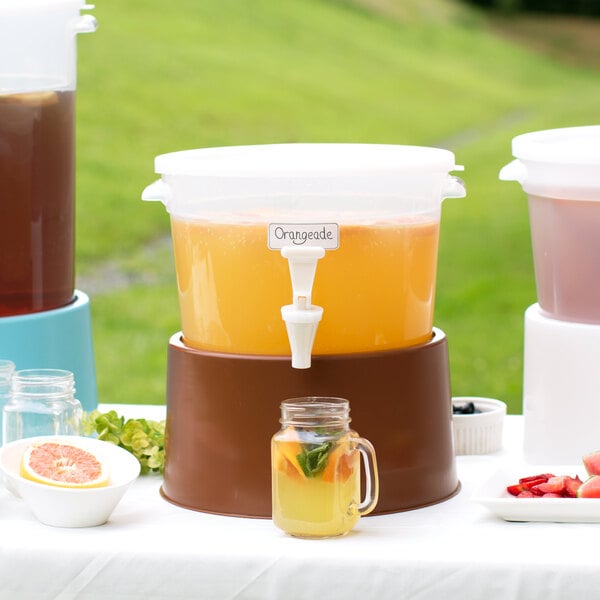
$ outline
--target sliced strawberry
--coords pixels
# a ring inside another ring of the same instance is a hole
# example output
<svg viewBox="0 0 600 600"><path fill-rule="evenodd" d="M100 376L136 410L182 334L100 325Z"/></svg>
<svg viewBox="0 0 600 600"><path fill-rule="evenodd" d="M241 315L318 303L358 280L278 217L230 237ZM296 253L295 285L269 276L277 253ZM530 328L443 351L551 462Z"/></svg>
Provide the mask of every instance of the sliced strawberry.
<svg viewBox="0 0 600 600"><path fill-rule="evenodd" d="M529 479L507 487L507 491L513 495L517 496L520 492L527 491L531 491L535 492L534 488L539 485L546 483L546 479L541 478L539 479ZM540 491L538 495L542 493Z"/></svg>
<svg viewBox="0 0 600 600"><path fill-rule="evenodd" d="M523 491L518 494L517 493L517 498L534 498L537 496L536 495L529 491Z"/></svg>
<svg viewBox="0 0 600 600"><path fill-rule="evenodd" d="M532 479L529 481L520 484L523 489L527 490L531 490L535 487L545 484L548 480L540 478L541 479Z"/></svg>
<svg viewBox="0 0 600 600"><path fill-rule="evenodd" d="M577 492L582 483L582 482L578 475L574 478L566 475L565 480L565 488L564 495L568 497L577 497Z"/></svg>
<svg viewBox="0 0 600 600"><path fill-rule="evenodd" d="M566 476L555 476L549 478L546 482L538 484L532 487L532 491L535 493L539 492L543 494L552 493L562 495L566 488L566 481L565 483Z"/></svg>
<svg viewBox="0 0 600 600"><path fill-rule="evenodd" d="M507 491L514 496L522 498L541 497L547 497L551 498L555 497L574 498L578 496L578 491L582 484L582 482L579 476L572 477L566 475L556 476L550 473L543 473L536 475L520 478L518 483L506 487Z"/></svg>
<svg viewBox="0 0 600 600"><path fill-rule="evenodd" d="M546 481L552 477L554 477L554 474L548 473L543 473L545 474L541 474L525 477L519 479L519 483L527 483L532 481L536 481L541 479L545 481Z"/></svg>
<svg viewBox="0 0 600 600"><path fill-rule="evenodd" d="M511 485L507 486L507 492L514 496L517 496L524 491L519 484L513 484L515 485Z"/></svg>

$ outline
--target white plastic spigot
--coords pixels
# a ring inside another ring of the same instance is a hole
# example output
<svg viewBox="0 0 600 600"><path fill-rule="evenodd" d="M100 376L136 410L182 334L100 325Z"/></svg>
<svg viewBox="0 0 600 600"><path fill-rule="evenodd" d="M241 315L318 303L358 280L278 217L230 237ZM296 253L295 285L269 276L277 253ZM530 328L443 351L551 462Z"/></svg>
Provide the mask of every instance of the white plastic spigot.
<svg viewBox="0 0 600 600"><path fill-rule="evenodd" d="M318 325L322 317L323 311L321 307L314 306L304 309L300 309L293 305L286 305L281 308L282 317L285 322L291 349L292 359L292 368L305 369L310 368L312 349Z"/></svg>
<svg viewBox="0 0 600 600"><path fill-rule="evenodd" d="M300 369L310 368L312 349L318 325L322 317L323 312L322 308L311 304L312 289L316 270L317 261L325 255L325 250L318 246L306 247L286 246L281 249L282 256L288 260L293 290L293 304L283 306L281 310L283 320L285 321L292 355L292 367Z"/></svg>

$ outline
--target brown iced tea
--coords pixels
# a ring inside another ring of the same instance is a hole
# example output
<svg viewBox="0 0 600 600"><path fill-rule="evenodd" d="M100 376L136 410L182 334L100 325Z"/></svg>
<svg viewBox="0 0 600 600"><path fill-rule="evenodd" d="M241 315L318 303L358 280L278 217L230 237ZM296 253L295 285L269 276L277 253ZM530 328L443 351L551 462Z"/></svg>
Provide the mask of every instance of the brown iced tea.
<svg viewBox="0 0 600 600"><path fill-rule="evenodd" d="M74 91L57 92L48 91L0 96L0 317L42 311L67 305L73 300L74 286Z"/></svg>

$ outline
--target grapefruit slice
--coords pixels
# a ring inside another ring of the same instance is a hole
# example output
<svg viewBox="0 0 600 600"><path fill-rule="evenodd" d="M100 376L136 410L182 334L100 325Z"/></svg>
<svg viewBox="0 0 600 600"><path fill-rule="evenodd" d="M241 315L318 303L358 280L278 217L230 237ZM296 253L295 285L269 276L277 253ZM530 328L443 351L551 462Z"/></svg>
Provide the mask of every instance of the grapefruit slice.
<svg viewBox="0 0 600 600"><path fill-rule="evenodd" d="M76 488L89 488L102 487L108 485L109 473L105 464L97 457L89 451L75 445L56 442L45 442L40 444L33 444L27 448L23 456L21 466L21 475L27 479L40 483L61 487Z"/></svg>

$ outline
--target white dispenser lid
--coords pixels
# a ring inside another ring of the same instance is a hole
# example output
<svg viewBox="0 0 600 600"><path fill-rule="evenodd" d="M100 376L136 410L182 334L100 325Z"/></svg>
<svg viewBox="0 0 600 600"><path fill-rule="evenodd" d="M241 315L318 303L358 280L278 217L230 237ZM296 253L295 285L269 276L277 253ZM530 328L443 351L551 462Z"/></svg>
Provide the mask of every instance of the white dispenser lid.
<svg viewBox="0 0 600 600"><path fill-rule="evenodd" d="M272 213L289 209L322 212L328 210L335 214L368 209L379 214L413 214L439 211L442 198L466 196L464 186L460 180L447 174L464 168L455 164L454 153L444 149L415 146L376 144L296 143L196 149L161 155L155 159L155 169L163 178L144 189L143 200L162 200L169 213L186 218L201 217L212 211L240 213L252 210Z"/></svg>
<svg viewBox="0 0 600 600"><path fill-rule="evenodd" d="M76 9L87 8L93 8L94 6L89 4L84 0L0 0L0 12L5 15L8 14L8 11L17 12L31 8L42 8L49 7L53 8L68 7L75 7Z"/></svg>
<svg viewBox="0 0 600 600"><path fill-rule="evenodd" d="M241 177L249 175L268 178L289 177L301 177L374 176L407 171L430 172L445 172L463 169L456 166L453 153L444 149L415 146L376 144L296 143L197 149L175 152L158 156L155 160L155 169L158 174Z"/></svg>
<svg viewBox="0 0 600 600"><path fill-rule="evenodd" d="M76 86L76 34L96 31L98 21L90 14L80 14L80 11L95 8L82 0L0 0L0 94L13 94L43 91L73 91Z"/></svg>
<svg viewBox="0 0 600 600"><path fill-rule="evenodd" d="M596 126L574 127L539 131L520 135L514 138L512 142L512 150L515 157L525 161L531 161L565 165L575 164L580 165L591 165L600 166L600 125Z"/></svg>
<svg viewBox="0 0 600 600"><path fill-rule="evenodd" d="M500 170L500 180L518 181L528 194L568 200L600 200L600 125L575 127L539 131L520 135L512 140L512 152L516 159Z"/></svg>

